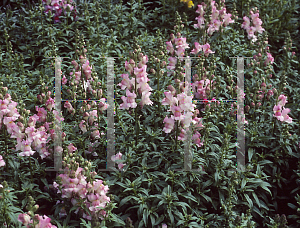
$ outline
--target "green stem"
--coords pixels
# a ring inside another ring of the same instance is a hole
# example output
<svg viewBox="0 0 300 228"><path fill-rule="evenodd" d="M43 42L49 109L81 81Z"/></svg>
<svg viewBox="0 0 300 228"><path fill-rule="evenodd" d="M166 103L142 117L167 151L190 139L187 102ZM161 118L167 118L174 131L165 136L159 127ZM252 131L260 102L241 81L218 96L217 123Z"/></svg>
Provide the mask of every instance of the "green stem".
<svg viewBox="0 0 300 228"><path fill-rule="evenodd" d="M31 157L29 157L30 173L31 175L31 183L33 183L33 179L32 170Z"/></svg>
<svg viewBox="0 0 300 228"><path fill-rule="evenodd" d="M3 128L5 141L4 147L5 145L5 154L4 159L6 166L6 172L8 172L8 150L7 139L6 128Z"/></svg>
<svg viewBox="0 0 300 228"><path fill-rule="evenodd" d="M175 149L174 153L177 149L177 143L178 139L177 141L178 135L178 126L179 122L180 121L176 120L176 132L175 145Z"/></svg>
<svg viewBox="0 0 300 228"><path fill-rule="evenodd" d="M135 127L136 133L136 137L135 144L137 147L138 137L138 133L137 128L138 130L137 115L137 108L139 107L136 107L135 110L135 125L136 129ZM135 77L135 93L137 96L137 79L135 74L134 73Z"/></svg>

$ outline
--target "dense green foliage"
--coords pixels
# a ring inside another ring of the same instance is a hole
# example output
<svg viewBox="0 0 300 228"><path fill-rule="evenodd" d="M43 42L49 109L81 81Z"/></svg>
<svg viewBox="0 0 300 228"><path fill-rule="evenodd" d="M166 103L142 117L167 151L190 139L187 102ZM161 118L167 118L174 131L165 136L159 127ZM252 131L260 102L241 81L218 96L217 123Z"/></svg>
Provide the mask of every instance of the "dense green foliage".
<svg viewBox="0 0 300 228"><path fill-rule="evenodd" d="M68 78L73 69L72 60L80 61L76 49L83 51L82 44L87 50L87 58L93 67L92 76L97 77L106 98L106 78L107 70L106 59L101 57L123 57L115 59L114 67L115 77L115 100L116 112L115 119L116 153L121 152L127 165L125 171L108 172L96 171L105 168L107 143L104 135L94 149L98 157L84 153L95 140L90 137L91 129L83 134L78 125L83 118L78 110L85 104L81 103L74 104L76 114L72 115L62 107L64 120L63 131L67 135L63 143L64 157L70 142L77 148L76 155L82 159L82 166L87 165L83 161L92 161L92 171L98 172L96 178L102 179L109 188L108 195L111 201L105 209L109 215L106 219L95 224L74 214L74 206L69 202L56 205L57 200L65 200L51 188L56 177L54 173L44 171L53 165L53 159L41 159L37 153L30 157L19 157L15 151L16 139L9 137L4 124L0 130L0 154L4 157L6 165L0 168L0 182L7 181L9 192L0 192L0 224L9 223L13 227L19 227L18 214L27 212L32 198L40 207L35 213L48 216L56 227L156 227L164 223L171 227L284 227L300 227L300 154L299 150L300 134L300 77L299 0L271 0L265 1L251 0L229 0L225 2L227 11L239 17L234 23L206 38L215 54L202 60L192 60L192 76L197 73L201 77L201 61L210 74L216 77L216 88L207 97L226 100L236 98L237 94L226 86L235 87L237 78L237 61L228 57L241 56L252 57L260 52L266 58L265 48L269 45L269 51L275 59L272 65L257 64L253 59L245 59L245 105L252 107L245 114L246 150L246 171L231 172L235 168L236 136L236 119L230 102L201 111L203 104L197 106L205 128L201 130L202 148L193 144L193 170L203 166L205 170L198 172L182 172L173 170L183 168L184 142L175 140L175 133L166 134L163 130L165 116L169 114L167 106L160 105L168 85L175 85L173 76L168 76L165 71L158 81L161 66L154 58L169 62L165 41L170 41L170 34L180 32L190 46L185 56L195 47L194 42L204 43L205 37L194 27L197 7L202 1L194 1L194 7L190 8L178 0L167 0L155 1L157 7L143 5L141 1L113 4L109 1L75 1L78 20L74 21L72 12L60 17L62 23L54 23L52 15L45 15L42 3L38 1L28 2L11 0L2 5L0 17L0 72L1 84L18 104L18 111L25 119L37 113L35 107L47 107L38 101L37 95L51 91L54 99L54 59L46 57L60 56L64 58L61 66L63 74ZM144 55L148 56L147 70L153 105L137 109L139 128L137 133L135 126L137 118L134 112L119 109L124 92L118 85L122 79L120 75L126 73L125 62L132 58L131 52L139 47ZM240 27L252 7L257 7L265 32L257 37L260 44L251 45L245 30ZM291 110L288 115L293 119L292 123L280 122L273 115L273 108L280 94L284 94L289 102L284 106ZM259 108L251 106L251 102L258 103L256 96L263 82L277 89L277 93L268 100L264 98ZM106 132L106 112L99 119L99 132ZM60 218L58 214L63 206L68 213L68 218ZM62 95L63 99L73 99L63 86ZM178 61L176 72L182 72L185 63ZM55 116L49 112L48 120L53 122ZM78 89L78 99L83 99L82 92ZM150 73L150 69L154 69L157 73ZM95 99L90 93L87 98ZM30 110L29 116L23 109ZM52 140L48 147L53 148ZM4 97L5 92L0 90Z"/></svg>

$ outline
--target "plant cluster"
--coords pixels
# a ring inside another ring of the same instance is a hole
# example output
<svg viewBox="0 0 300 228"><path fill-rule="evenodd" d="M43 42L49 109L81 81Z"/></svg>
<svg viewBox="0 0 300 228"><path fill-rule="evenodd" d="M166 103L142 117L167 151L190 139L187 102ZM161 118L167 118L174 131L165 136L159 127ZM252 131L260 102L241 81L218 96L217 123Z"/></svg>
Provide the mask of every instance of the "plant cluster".
<svg viewBox="0 0 300 228"><path fill-rule="evenodd" d="M38 4L7 6L0 16L3 38L0 42L0 183L0 223L5 227L157 227L285 227L296 227L300 222L299 172L300 164L296 162L300 157L299 57L295 33L289 23L277 24L276 29L284 31L284 45L279 45L274 40L283 38L274 32L271 25L277 22L276 17L293 21L299 7L294 1L271 0L269 6L256 0L248 1L222 0L218 1L204 0L199 2L162 0L155 3L160 6L151 10L145 2L132 0L124 5L122 1L114 5L109 0L84 2L76 1L42 1ZM107 102L114 98L114 116L115 154L110 158L106 152L109 143L105 136L108 129L108 115L113 109ZM57 55L62 57L61 70L62 109L59 113L55 99L55 81L53 74ZM236 168L237 148L244 146L236 140L237 122L245 124L245 166ZM229 58L243 55L250 58L244 60L244 92L240 88L236 58ZM52 166L58 153L62 158L62 168L56 172L44 171ZM290 10L270 9L276 2L281 5L290 4ZM114 86L108 85L107 73L113 68ZM111 161L119 166L108 172L102 170ZM245 102L244 113L235 101L234 97ZM61 134L57 135L56 122L62 122ZM116 57L111 68L106 57ZM113 98L106 94L111 89L115 90ZM189 156L185 155L189 147Z"/></svg>

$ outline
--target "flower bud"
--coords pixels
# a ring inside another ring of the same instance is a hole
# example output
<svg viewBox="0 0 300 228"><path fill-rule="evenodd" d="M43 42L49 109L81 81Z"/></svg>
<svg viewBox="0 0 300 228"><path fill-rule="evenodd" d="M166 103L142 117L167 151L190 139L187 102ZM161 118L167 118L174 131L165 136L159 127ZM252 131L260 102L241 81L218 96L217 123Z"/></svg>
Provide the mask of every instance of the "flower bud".
<svg viewBox="0 0 300 228"><path fill-rule="evenodd" d="M175 79L175 83L178 84L181 82L179 79Z"/></svg>
<svg viewBox="0 0 300 228"><path fill-rule="evenodd" d="M195 74L193 77L193 81L196 81L194 82L198 81L199 77L198 74Z"/></svg>
<svg viewBox="0 0 300 228"><path fill-rule="evenodd" d="M150 71L150 73L155 74L157 72L152 68Z"/></svg>
<svg viewBox="0 0 300 228"><path fill-rule="evenodd" d="M161 64L162 69L166 64L166 61L163 61Z"/></svg>
<svg viewBox="0 0 300 228"><path fill-rule="evenodd" d="M264 83L261 83L260 87L261 86L262 91L265 91L266 87L266 83L262 82Z"/></svg>
<svg viewBox="0 0 300 228"><path fill-rule="evenodd" d="M248 105L245 106L245 111L248 113L250 109L250 106Z"/></svg>
<svg viewBox="0 0 300 228"><path fill-rule="evenodd" d="M253 102L252 101L250 105L253 107L255 106L255 103Z"/></svg>

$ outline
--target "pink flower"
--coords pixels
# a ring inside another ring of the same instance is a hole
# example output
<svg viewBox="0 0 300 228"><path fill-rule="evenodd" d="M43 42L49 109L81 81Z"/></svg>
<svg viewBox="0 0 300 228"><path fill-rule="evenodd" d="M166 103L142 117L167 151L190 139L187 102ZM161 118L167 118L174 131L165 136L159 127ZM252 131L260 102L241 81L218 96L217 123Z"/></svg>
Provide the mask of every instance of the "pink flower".
<svg viewBox="0 0 300 228"><path fill-rule="evenodd" d="M127 89L126 88L126 93L127 97L123 96L120 98L124 101L123 102L120 106L120 109L129 109L130 107L132 108L136 108L137 105L135 101L136 95L133 91L132 93Z"/></svg>
<svg viewBox="0 0 300 228"><path fill-rule="evenodd" d="M98 107L99 105L100 111L108 110L107 109L109 105L109 104L106 103L106 99L105 98L101 98Z"/></svg>
<svg viewBox="0 0 300 228"><path fill-rule="evenodd" d="M177 62L177 58L175 57L169 57L168 62L169 60L169 63L167 67L167 69L174 70Z"/></svg>
<svg viewBox="0 0 300 228"><path fill-rule="evenodd" d="M289 102L287 102L287 97L282 94L278 97L279 103L278 101L278 105L282 106L286 106L284 105Z"/></svg>
<svg viewBox="0 0 300 228"><path fill-rule="evenodd" d="M78 149L72 144L74 143L70 143L68 147L66 148L68 148L68 152L69 154L72 153Z"/></svg>
<svg viewBox="0 0 300 228"><path fill-rule="evenodd" d="M203 144L204 140L203 139L202 143L200 139L201 135L197 130L196 132L192 137L193 143L194 143L199 147L201 147Z"/></svg>
<svg viewBox="0 0 300 228"><path fill-rule="evenodd" d="M164 93L166 97L162 100L161 104L162 102L162 105L169 105L171 106L176 104L177 106L178 102L177 98L173 97L172 93L169 91L168 92L164 92Z"/></svg>
<svg viewBox="0 0 300 228"><path fill-rule="evenodd" d="M124 166L124 164L123 163L119 163L118 166L119 169L122 170Z"/></svg>
<svg viewBox="0 0 300 228"><path fill-rule="evenodd" d="M290 111L291 110L287 108L283 108L281 121L284 121L288 123L292 123L292 118L287 115Z"/></svg>
<svg viewBox="0 0 300 228"><path fill-rule="evenodd" d="M152 91L152 89L149 85L149 84L145 82L142 82L137 85L137 89L138 89L140 94L144 93L142 92L147 92Z"/></svg>
<svg viewBox="0 0 300 228"><path fill-rule="evenodd" d="M137 83L146 82L150 80L147 77L147 73L146 71L147 65L143 65L143 67L141 68L134 68L134 73L136 76Z"/></svg>
<svg viewBox="0 0 300 228"><path fill-rule="evenodd" d="M96 130L92 132L91 135L92 139L99 139L100 137L100 135L99 130Z"/></svg>
<svg viewBox="0 0 300 228"><path fill-rule="evenodd" d="M170 40L169 42L166 42L167 46L167 53L169 53L170 52L172 56L174 53L174 49L172 44Z"/></svg>
<svg viewBox="0 0 300 228"><path fill-rule="evenodd" d="M201 46L198 42L193 43L195 44L195 50L194 48L191 52L191 54L195 54L196 55L200 50L201 52L202 47Z"/></svg>
<svg viewBox="0 0 300 228"><path fill-rule="evenodd" d="M142 99L140 103L142 109L145 104L148 105L152 105L153 103L149 98L149 97L151 94L152 93L148 91L144 91L142 94Z"/></svg>
<svg viewBox="0 0 300 228"><path fill-rule="evenodd" d="M212 13L210 17L211 19L211 21L217 20L219 15L219 11L217 10L215 6L213 6L212 9ZM214 0L212 3L213 5Z"/></svg>
<svg viewBox="0 0 300 228"><path fill-rule="evenodd" d="M186 50L182 47L179 47L176 51L176 55L180 57L183 57L184 55L184 51Z"/></svg>
<svg viewBox="0 0 300 228"><path fill-rule="evenodd" d="M67 100L64 105L64 108L68 108L66 109L71 113L73 109L72 104L71 106L71 102L70 104Z"/></svg>
<svg viewBox="0 0 300 228"><path fill-rule="evenodd" d="M122 159L122 153L119 152L119 153L111 157L112 162L113 161L120 160Z"/></svg>
<svg viewBox="0 0 300 228"><path fill-rule="evenodd" d="M242 25L240 26L246 30L248 30L250 27L250 19L246 16L244 16L243 19L244 21Z"/></svg>
<svg viewBox="0 0 300 228"><path fill-rule="evenodd" d="M265 65L266 66L270 61L271 63L271 65L274 61L274 59L270 53L267 53L267 58L264 63Z"/></svg>
<svg viewBox="0 0 300 228"><path fill-rule="evenodd" d="M34 227L37 228L57 228L57 226L53 225L50 223L51 219L52 218L50 218L45 215L42 217L43 216L39 216L39 224Z"/></svg>
<svg viewBox="0 0 300 228"><path fill-rule="evenodd" d="M31 217L27 214L19 214L18 217L18 221L22 222L22 224L26 226L30 223Z"/></svg>
<svg viewBox="0 0 300 228"><path fill-rule="evenodd" d="M192 118L193 114L192 112L187 112L184 117L183 124L184 124L184 128L188 128L189 127L191 122L192 122Z"/></svg>
<svg viewBox="0 0 300 228"><path fill-rule="evenodd" d="M19 156L29 156L33 155L36 151L32 151L31 146L30 148L31 142L28 140L23 140L22 142L17 144L16 149L16 151L20 150L23 152L19 153Z"/></svg>
<svg viewBox="0 0 300 228"><path fill-rule="evenodd" d="M172 107L171 105L171 111L173 112L174 116L170 117L172 118L172 117L176 120L181 120L185 117L181 114L181 108L177 106L173 105Z"/></svg>
<svg viewBox="0 0 300 228"><path fill-rule="evenodd" d="M163 131L165 131L165 133L170 133L174 127L174 119L170 118L169 118L166 116L163 122L164 122L166 123L164 129L163 127Z"/></svg>
<svg viewBox="0 0 300 228"><path fill-rule="evenodd" d="M226 14L224 17L223 22L225 27L230 23L234 23L234 19L233 21L231 18L232 15L230 14Z"/></svg>
<svg viewBox="0 0 300 228"><path fill-rule="evenodd" d="M51 111L54 106L54 100L50 97L46 102L46 106L49 111Z"/></svg>
<svg viewBox="0 0 300 228"><path fill-rule="evenodd" d="M133 85L134 87L134 80L135 80L134 78L130 80L129 81L129 77L128 74L123 74L120 76L124 79L121 81L122 82L117 85L120 86L122 90L125 90L125 88L128 88L130 91Z"/></svg>
<svg viewBox="0 0 300 228"><path fill-rule="evenodd" d="M210 46L207 42L206 44L202 46L202 48L206 57L208 56L208 54L212 53L216 53L210 50Z"/></svg>
<svg viewBox="0 0 300 228"><path fill-rule="evenodd" d="M40 118L36 121L41 122L45 122L46 120L47 115L47 111L43 108L38 108L40 107L36 106L36 111L39 113L36 115Z"/></svg>
<svg viewBox="0 0 300 228"><path fill-rule="evenodd" d="M85 121L83 119L79 125L80 129L84 132L83 133L87 132L87 128L85 124L84 126Z"/></svg>
<svg viewBox="0 0 300 228"><path fill-rule="evenodd" d="M181 129L180 134L178 136L178 140L179 140L183 141L187 139L186 131L183 129Z"/></svg>
<svg viewBox="0 0 300 228"><path fill-rule="evenodd" d="M0 154L0 167L5 166L5 163L2 156Z"/></svg>
<svg viewBox="0 0 300 228"><path fill-rule="evenodd" d="M198 5L198 9L195 11L199 14L201 15L199 16L203 16L204 14L205 13L202 5Z"/></svg>
<svg viewBox="0 0 300 228"><path fill-rule="evenodd" d="M222 22L218 20L214 20L212 24L214 27L216 31L218 31L222 23Z"/></svg>
<svg viewBox="0 0 300 228"><path fill-rule="evenodd" d="M179 38L175 38L175 42L176 48L177 48L181 47L185 49L189 48L188 44L186 42L186 38L181 37Z"/></svg>

